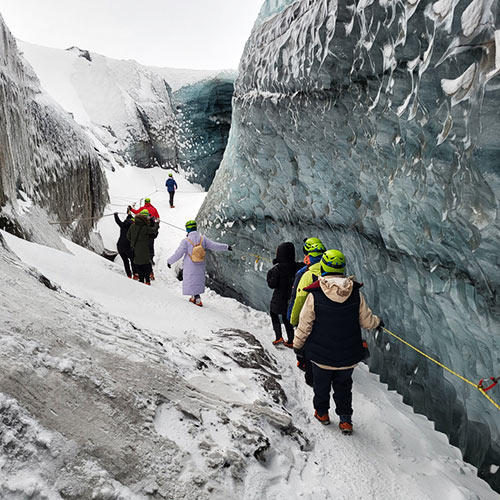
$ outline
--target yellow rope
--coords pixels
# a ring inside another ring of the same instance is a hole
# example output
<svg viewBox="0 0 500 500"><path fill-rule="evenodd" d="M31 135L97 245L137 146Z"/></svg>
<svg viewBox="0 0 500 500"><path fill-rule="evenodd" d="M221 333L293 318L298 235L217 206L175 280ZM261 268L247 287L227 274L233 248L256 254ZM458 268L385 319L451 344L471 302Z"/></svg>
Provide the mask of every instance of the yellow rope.
<svg viewBox="0 0 500 500"><path fill-rule="evenodd" d="M462 376L449 368L442 363L433 358L414 346L395 334L384 327L381 329L401 342L431 361L468 384L472 386L476 389L496 407L500 412L500 405L495 402L491 397L486 394L486 392L475 383Z"/></svg>

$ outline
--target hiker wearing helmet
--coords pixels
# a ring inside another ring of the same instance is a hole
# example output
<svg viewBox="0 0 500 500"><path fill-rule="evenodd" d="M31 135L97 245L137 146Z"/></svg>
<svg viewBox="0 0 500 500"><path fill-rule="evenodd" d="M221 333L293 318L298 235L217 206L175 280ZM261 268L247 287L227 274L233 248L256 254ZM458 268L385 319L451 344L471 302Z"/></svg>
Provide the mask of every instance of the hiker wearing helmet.
<svg viewBox="0 0 500 500"><path fill-rule="evenodd" d="M150 276L152 272L151 260L149 247L150 237L156 235L158 231L159 219L154 222L150 219L149 213L147 209L143 209L135 218L135 222L131 225L127 233L127 237L134 252L134 262L136 270L139 275L139 281L150 286Z"/></svg>
<svg viewBox="0 0 500 500"><path fill-rule="evenodd" d="M158 220L159 222L159 214L157 210L151 203L151 199L147 196L144 200L144 204L141 208L135 209L129 206L127 210L135 214L141 213L142 211L147 210L150 218L150 222L154 223ZM150 279L154 280L155 278L152 267L155 263L154 260L155 252L154 245L154 241L158 234L159 226L155 233L150 234L149 238L148 247L149 249L151 266Z"/></svg>
<svg viewBox="0 0 500 500"><path fill-rule="evenodd" d="M169 194L169 198L170 208L175 208L174 203L174 199L175 191L178 187L176 182L173 178L173 174L169 173L165 184L167 188L167 190Z"/></svg>
<svg viewBox="0 0 500 500"><path fill-rule="evenodd" d="M130 206L128 208L132 213L137 214L141 212L143 210L148 210L149 216L155 219L159 219L160 218L159 214L157 210L151 203L151 199L147 196L144 200L144 205L138 209L135 209Z"/></svg>
<svg viewBox="0 0 500 500"><path fill-rule="evenodd" d="M273 261L274 266L267 272L267 283L270 288L274 290L270 305L270 315L275 335L274 346L283 343L286 347L293 348L293 338L294 334L293 329L286 316L288 303L291 294L294 278L297 271L302 267L302 263L295 261L295 248L292 242L280 243L276 251L276 257ZM280 314L287 334L287 340L285 343L282 335L282 329L280 321Z"/></svg>
<svg viewBox="0 0 500 500"><path fill-rule="evenodd" d="M167 266L171 269L171 265L183 257L183 295L190 295L190 302L201 307L203 305L200 296L205 290L205 283L206 265L205 258L206 250L215 251L233 250L229 245L215 242L201 235L197 230L197 223L193 220L189 220L186 224L187 237L183 239L174 254L169 257L167 261Z"/></svg>
<svg viewBox="0 0 500 500"><path fill-rule="evenodd" d="M345 277L345 257L340 251L332 249L325 252L320 262L321 274L318 280L305 289L307 296L301 312L298 327L295 333L294 348L298 359L307 359L312 362L315 418L325 425L329 424L330 390L333 389L333 397L335 404L335 410L340 419L339 427L344 434L352 433L352 373L357 364L365 358L360 328L373 329L382 327L383 323L368 307L363 296L359 291L362 286L351 277Z"/></svg>
<svg viewBox="0 0 500 500"><path fill-rule="evenodd" d="M301 310L308 294L303 290L315 281L321 273L320 262L322 256L326 249L319 238L310 238L304 241L303 251L305 255L304 261L307 266L298 271L289 305L289 318L290 322L293 326L297 326Z"/></svg>

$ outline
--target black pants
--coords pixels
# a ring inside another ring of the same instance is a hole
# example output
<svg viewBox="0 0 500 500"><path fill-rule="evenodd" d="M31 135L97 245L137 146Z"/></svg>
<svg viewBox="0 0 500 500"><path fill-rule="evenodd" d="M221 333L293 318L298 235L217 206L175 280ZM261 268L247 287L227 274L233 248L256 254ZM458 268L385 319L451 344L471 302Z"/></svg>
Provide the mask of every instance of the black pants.
<svg viewBox="0 0 500 500"><path fill-rule="evenodd" d="M154 238L150 238L148 244L149 252L151 260L151 263L154 264L155 249L154 248L155 239Z"/></svg>
<svg viewBox="0 0 500 500"><path fill-rule="evenodd" d="M328 412L330 405L330 389L333 389L333 398L335 402L337 415L352 415L352 386L353 382L352 379L353 369L341 370L325 370L312 363L314 396L313 403L315 409L321 416Z"/></svg>
<svg viewBox="0 0 500 500"><path fill-rule="evenodd" d="M131 249L126 250L122 249L119 249L119 254L123 261L125 271L128 277L132 277L132 272L136 273L135 269L135 265L133 262L133 250Z"/></svg>
<svg viewBox="0 0 500 500"><path fill-rule="evenodd" d="M273 312L270 312L271 319L276 338L276 340L282 337L282 330L279 315ZM294 331L292 326L288 320L286 314L282 314L283 323L287 334L288 342L292 344L294 337Z"/></svg>
<svg viewBox="0 0 500 500"><path fill-rule="evenodd" d="M147 264L139 265L135 264L136 269L139 275L139 281L142 283L147 282L145 283L150 283L150 273L152 272L152 268L151 264Z"/></svg>
<svg viewBox="0 0 500 500"><path fill-rule="evenodd" d="M173 207L174 205L174 197L175 191L169 191L169 197L170 207Z"/></svg>

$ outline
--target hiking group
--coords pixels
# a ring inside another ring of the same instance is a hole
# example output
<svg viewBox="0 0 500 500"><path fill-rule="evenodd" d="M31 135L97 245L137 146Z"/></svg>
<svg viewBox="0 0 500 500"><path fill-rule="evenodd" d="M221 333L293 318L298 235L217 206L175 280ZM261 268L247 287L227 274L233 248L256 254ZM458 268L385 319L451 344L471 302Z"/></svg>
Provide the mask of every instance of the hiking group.
<svg viewBox="0 0 500 500"><path fill-rule="evenodd" d="M130 278L150 286L155 277L153 270L155 253L154 242L158 235L160 220L159 212L151 203L151 199L147 197L144 201L144 205L137 209L129 205L127 209L127 218L123 221L119 218L118 213L114 213L115 222L120 226L120 234L117 244L117 250L123 261L126 275ZM202 307L201 295L205 289L206 264L205 259L206 251L218 251L233 250L229 245L215 242L197 232L197 222L191 219L185 226L187 234L173 255L168 258L167 263L168 268L179 259L183 258L183 294L190 296L190 302L198 306ZM177 184L170 172L165 185L169 194L170 207L175 208L173 202Z"/></svg>
<svg viewBox="0 0 500 500"><path fill-rule="evenodd" d="M325 425L329 424L330 394L332 390L336 413L339 417L339 427L344 434L352 433L352 376L354 368L367 357L365 343L362 338L361 327L368 330L381 329L384 325L381 319L372 313L360 291L363 285L345 274L346 260L342 252L335 249L327 250L319 238L304 239L304 262L296 262L294 244L288 241L278 246L272 268L267 272L267 284L273 291L270 306L270 315L275 337L273 345L294 348L298 367L305 372L305 383L313 388L314 418ZM137 209L128 206L127 217L123 222L115 212L115 221L120 227L120 236L116 246L123 261L127 276L149 285L154 276L154 241L158 234L160 220L158 211L146 197L144 205ZM185 223L186 233L175 252L167 259L168 269L178 260L183 259L183 294L190 296L189 302L202 307L201 295L205 289L206 263L206 251L232 251L231 246L213 241L198 232L196 220L190 220ZM173 201L177 184L170 173L166 184L170 198L170 207L174 208ZM283 337L281 322L285 327L286 341Z"/></svg>
<svg viewBox="0 0 500 500"><path fill-rule="evenodd" d="M297 366L304 371L306 384L313 387L314 417L324 425L329 425L330 393L332 389L336 413L339 417L339 427L344 434L351 434L353 429L352 418L352 376L354 368L366 358L367 349L361 335L361 327L368 330L381 329L384 325L381 319L372 313L360 291L363 285L345 274L346 260L342 252L335 249L327 250L319 238L309 238L303 241L304 264L295 261L295 248L292 242L283 243L278 246L273 264L267 275L268 286L274 290L270 306L270 314L275 335L274 346L284 345L295 350L297 361ZM283 322L288 340L283 339L279 315Z"/></svg>

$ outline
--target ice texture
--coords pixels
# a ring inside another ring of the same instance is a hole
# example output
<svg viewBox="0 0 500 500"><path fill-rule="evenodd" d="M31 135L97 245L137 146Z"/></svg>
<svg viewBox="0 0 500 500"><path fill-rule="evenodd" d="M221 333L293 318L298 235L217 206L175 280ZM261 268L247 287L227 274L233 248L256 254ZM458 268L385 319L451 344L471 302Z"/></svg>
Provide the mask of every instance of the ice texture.
<svg viewBox="0 0 500 500"><path fill-rule="evenodd" d="M246 46L235 85L231 131L225 156L198 217L210 237L222 238L236 248L232 255L210 257L213 285L261 309L267 309L270 297L264 277L278 243L293 240L299 250L303 237L320 236L328 247L338 248L346 254L349 273L357 274L371 308L383 317L388 327L476 384L484 376L498 376L500 339L500 268L498 203L500 198L500 83L498 59L498 5L494 0L372 1L299 0L266 2ZM417 411L425 414L462 450L465 459L478 466L480 475L500 492L500 474L489 467L500 462L500 412L476 390L385 334L367 335L372 350L371 367ZM500 401L497 388L490 395Z"/></svg>
<svg viewBox="0 0 500 500"><path fill-rule="evenodd" d="M232 72L222 72L214 78L210 78L188 85L184 86L173 94L174 104L177 110L179 162L181 168L187 172L189 180L199 184L205 188L209 188L222 159L227 143L231 121L232 104L231 104L236 74Z"/></svg>
<svg viewBox="0 0 500 500"><path fill-rule="evenodd" d="M30 66L21 59L14 40L0 16L0 226L34 241L60 247L59 229L78 243L89 243L89 233L95 222L92 218L100 216L108 199L107 184L100 160L87 136L68 114L40 89L39 81ZM68 222L60 226L48 222Z"/></svg>

